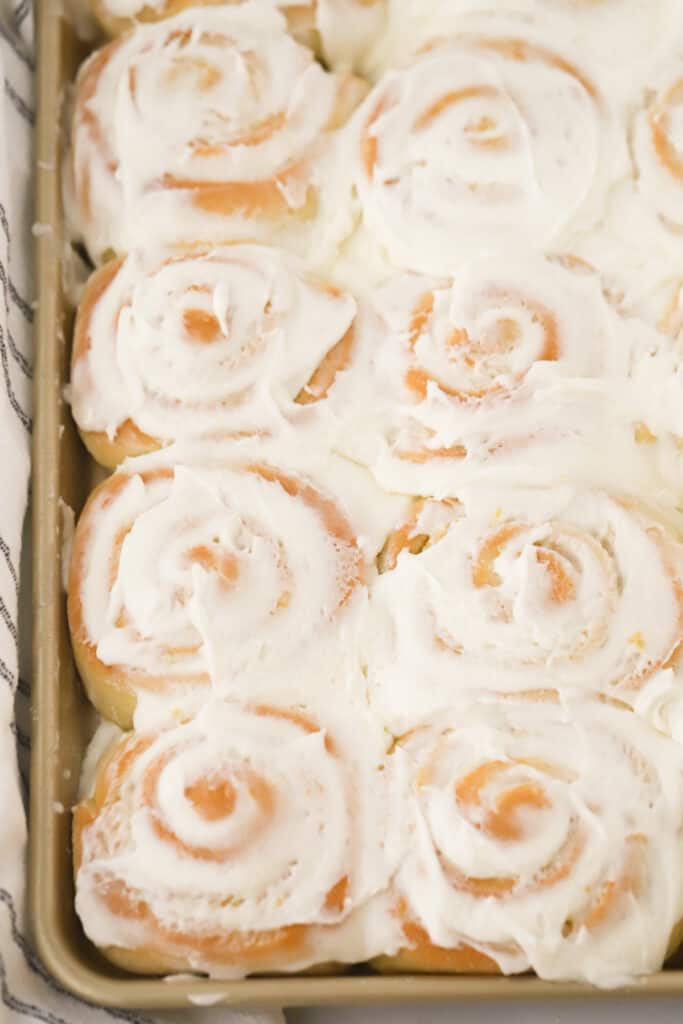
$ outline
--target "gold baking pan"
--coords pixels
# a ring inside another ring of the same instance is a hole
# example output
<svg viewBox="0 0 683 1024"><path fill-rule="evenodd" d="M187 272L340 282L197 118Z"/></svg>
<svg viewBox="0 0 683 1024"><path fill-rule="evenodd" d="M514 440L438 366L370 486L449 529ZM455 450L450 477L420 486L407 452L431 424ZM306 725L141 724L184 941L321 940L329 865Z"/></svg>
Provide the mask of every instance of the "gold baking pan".
<svg viewBox="0 0 683 1024"><path fill-rule="evenodd" d="M62 220L59 173L60 114L64 91L85 51L62 14L61 0L38 0L37 94L38 108L36 156L37 206L36 257L37 295L33 480L34 563L33 578L34 650L30 892L34 941L46 966L66 989L93 1003L122 1008L176 1008L217 1003L245 1007L375 1003L390 1004L424 1001L548 998L600 995L585 985L544 983L531 976L509 978L476 976L377 976L361 970L334 977L272 977L227 982L185 976L179 981L128 976L108 964L85 938L74 911L70 840L70 809L76 801L80 763L92 726L92 715L75 672L68 639L62 578L63 522L65 505L78 512L98 473L78 439L62 394L67 379L71 318L62 283ZM627 992L645 997L683 993L683 958Z"/></svg>

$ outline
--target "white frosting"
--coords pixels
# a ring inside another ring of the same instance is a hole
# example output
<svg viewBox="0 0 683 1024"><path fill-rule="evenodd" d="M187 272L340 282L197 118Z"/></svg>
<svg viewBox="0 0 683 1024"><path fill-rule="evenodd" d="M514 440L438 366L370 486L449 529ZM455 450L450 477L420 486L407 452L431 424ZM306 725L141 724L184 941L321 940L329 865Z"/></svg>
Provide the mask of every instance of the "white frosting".
<svg viewBox="0 0 683 1024"><path fill-rule="evenodd" d="M372 295L376 317L363 316L357 326L353 360L349 370L338 375L327 403L339 418L339 448L370 467L385 488L427 495L449 495L464 482L486 479L539 484L573 479L630 490L640 481L644 492L658 493L669 479L680 480L680 453L672 452L672 465L653 457L653 446L633 443L638 423L648 426L652 434L683 431L681 412L681 359L673 343L640 318L622 315L605 296L601 277L573 259L548 258L520 249L467 262L453 279L398 275Z"/></svg>
<svg viewBox="0 0 683 1024"><path fill-rule="evenodd" d="M683 141L679 88L683 50L683 29L679 26L665 52L656 51L648 69L633 82L623 127L630 143L632 164L628 174L613 187L604 210L602 222L577 242L576 251L609 272L613 288L623 307L645 316L661 330L675 337L680 335L683 322L680 304L681 278L680 265L683 248L683 220L680 213L680 202L683 191L681 156ZM679 6L679 18L683 16L683 9Z"/></svg>
<svg viewBox="0 0 683 1024"><path fill-rule="evenodd" d="M597 222L608 185L627 169L627 149L609 97L602 92L599 77L572 48L534 27L501 18L464 20L457 35L430 46L400 70L387 72L367 99L356 119L359 133L357 186L362 205L365 228L381 242L393 264L434 275L458 268L467 257L506 243L516 244L520 237L537 246L554 245Z"/></svg>
<svg viewBox="0 0 683 1024"><path fill-rule="evenodd" d="M73 360L70 403L80 429L106 432L111 438L126 420L131 420L140 431L162 441L276 430L283 415L302 411L293 403L329 351L342 340L354 323L356 305L353 298L311 278L298 261L272 248L239 245L180 256L138 251L127 256L104 291L100 292L97 277L86 294L81 314L86 320L84 344Z"/></svg>
<svg viewBox="0 0 683 1024"><path fill-rule="evenodd" d="M637 188L645 203L662 224L663 229L669 229L682 250L681 232L683 228L683 215L680 209L683 186L683 69L679 58L659 69L655 78L649 83L650 91L646 94L648 101L636 114L633 129L633 150L637 173Z"/></svg>
<svg viewBox="0 0 683 1024"><path fill-rule="evenodd" d="M80 801L92 797L96 782L98 769L106 752L113 744L124 736L122 730L112 723L102 719L98 725L86 751L82 764L78 795Z"/></svg>
<svg viewBox="0 0 683 1024"><path fill-rule="evenodd" d="M522 700L501 705L457 706L407 735L398 748L409 765L412 841L397 880L413 915L435 944L452 947L466 942L498 961L504 970L534 969L544 978L585 980L609 988L656 969L666 954L671 931L683 912L681 862L683 752L679 746L664 739L625 709L589 698L561 702Z"/></svg>
<svg viewBox="0 0 683 1024"><path fill-rule="evenodd" d="M357 81L325 72L310 52L286 34L284 19L271 7L254 2L236 6L195 8L169 20L141 27L92 55L82 68L77 81L71 155L80 228L90 253L97 261L107 249L123 252L150 239L171 244L276 238L280 235L320 256L353 226L337 200L334 134L328 130L343 119L363 93Z"/></svg>
<svg viewBox="0 0 683 1024"><path fill-rule="evenodd" d="M385 26L386 0L258 0L260 9L277 8L287 17L291 17L291 30L307 41L310 28L317 32L325 60L333 67L346 67L362 64L365 53ZM154 11L156 17L162 17L166 8L166 0L104 0L102 7L107 14L116 18L134 19L144 12ZM249 0L226 0L232 6Z"/></svg>
<svg viewBox="0 0 683 1024"><path fill-rule="evenodd" d="M81 641L91 646L102 666L114 666L139 696L150 695L136 710L136 727L175 715L186 699L194 706L211 682L224 693L294 695L338 683L352 690L363 690L359 670L350 663L373 563L391 519L403 505L381 495L364 472L340 459L329 459L323 469L309 455L305 473L290 459L289 469L273 468L258 450L237 464L220 459L197 462L170 448L167 453L131 460L96 491L78 525L74 545L76 583L71 598L71 625ZM81 624L74 609L81 607Z"/></svg>
<svg viewBox="0 0 683 1024"><path fill-rule="evenodd" d="M343 937L338 944L335 928L385 888L399 850L390 832L391 788L386 769L382 735L359 708L350 721L346 708L326 706L323 714L309 708L259 709L219 702L206 705L192 723L156 734L135 734L121 744L121 753L139 748L93 825L84 829L82 862L77 879L77 907L88 936L98 944L134 947L141 944L187 956L192 969L239 977L250 966L234 954L216 952L211 936L272 930L300 924L315 929L287 969L300 969L317 960L343 956ZM364 937L367 956L390 945L397 929L389 916L376 914ZM117 912L106 899L114 885L123 887L132 899L140 892L148 909L142 920ZM327 899L342 882L341 900ZM173 942L173 932L186 936Z"/></svg>
<svg viewBox="0 0 683 1024"><path fill-rule="evenodd" d="M474 490L466 494L463 505L418 507L408 533L427 544L419 554L404 549L373 586L367 637L368 682L372 701L381 718L397 733L410 728L421 716L446 709L467 690L502 693L553 688L601 692L638 706L639 692L663 675L671 692L683 697L683 671L678 650L683 642L683 546L670 525L661 524L648 512L601 493L579 493L568 487L555 490Z"/></svg>
<svg viewBox="0 0 683 1024"><path fill-rule="evenodd" d="M681 672L673 669L664 669L656 674L638 693L634 702L634 707L639 716L647 720L656 728L679 743L683 743L683 692L680 684Z"/></svg>
<svg viewBox="0 0 683 1024"><path fill-rule="evenodd" d="M616 986L659 967L683 914L683 401L683 5L677 0L249 0L200 8L137 30L89 58L79 77L69 161L81 235L96 261L110 248L127 254L95 304L74 360L70 398L80 428L112 437L127 423L169 447L125 464L95 493L75 532L70 622L80 644L135 691L135 730L118 751L143 744L85 836L76 903L88 935L100 946L148 947L187 968L236 977L260 967L237 954L236 934L304 925L297 954L267 965L292 971L330 960L353 963L425 940L447 949L470 945L509 972L533 969L542 977ZM102 797L107 771L110 730L98 732L85 763L82 793ZM360 107L363 83L327 69L288 33L286 15L334 68L360 67L375 86ZM138 894L147 908L135 918L107 897ZM107 0L110 14L135 15L141 0ZM219 814L200 814L201 801L216 798ZM341 341L350 342L343 358L325 361Z"/></svg>
<svg viewBox="0 0 683 1024"><path fill-rule="evenodd" d="M672 33L681 27L681 9L678 0L389 0L389 25L377 58L378 63L393 64L403 55L414 53L426 39L440 37L461 27L466 18L473 15L488 16L494 19L502 15L517 16L524 21L544 25L562 43L568 42L593 58L608 72L619 72L632 75L635 67L649 60L671 40Z"/></svg>
<svg viewBox="0 0 683 1024"><path fill-rule="evenodd" d="M333 67L354 65L360 65L362 69L367 63L367 53L386 28L386 12L387 0L317 0L315 16L325 58Z"/></svg>

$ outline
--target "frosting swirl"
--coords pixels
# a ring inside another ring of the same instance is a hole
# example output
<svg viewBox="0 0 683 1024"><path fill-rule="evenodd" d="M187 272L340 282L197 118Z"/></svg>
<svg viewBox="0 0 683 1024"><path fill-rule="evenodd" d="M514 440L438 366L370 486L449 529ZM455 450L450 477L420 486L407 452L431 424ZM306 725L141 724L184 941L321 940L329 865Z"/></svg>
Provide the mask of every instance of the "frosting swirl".
<svg viewBox="0 0 683 1024"><path fill-rule="evenodd" d="M485 15L493 20L502 17L511 16L542 25L558 39L569 41L583 52L587 52L607 70L633 74L633 68L648 61L653 53L661 49L681 26L680 7L675 0L491 0L487 3L480 0L389 0L390 19L383 57L388 64L395 63L403 54L414 52L425 39L444 36L450 31L461 29L464 21L469 17Z"/></svg>
<svg viewBox="0 0 683 1024"><path fill-rule="evenodd" d="M637 187L641 197L657 219L661 227L674 237L672 241L679 245L683 222L680 206L683 195L683 131L681 127L683 120L683 77L680 73L680 64L660 69L656 86L647 93L646 103L636 114L633 131L633 147L637 170Z"/></svg>
<svg viewBox="0 0 683 1024"><path fill-rule="evenodd" d="M351 725L331 706L322 717L307 708L283 708L265 705L242 706L219 703L208 705L193 722L163 732L132 733L113 746L98 770L94 792L76 808L74 822L76 861L77 909L89 937L130 970L151 972L186 968L229 977L270 970L299 970L317 961L345 956L341 929L357 910L385 888L391 864L386 847L385 760L379 736L359 712ZM365 938L371 950L381 948L370 930ZM386 941L392 929L387 921L381 938ZM363 758L355 755L362 739Z"/></svg>
<svg viewBox="0 0 683 1024"><path fill-rule="evenodd" d="M300 471L277 468L262 461L194 463L172 451L168 460L157 456L132 460L95 490L79 520L73 544L68 603L69 621L77 664L89 694L102 714L127 727L138 700L156 695L165 711L205 697L211 681L223 692L297 694L303 685L320 685L320 651L325 649L326 681L334 676L335 650L344 651L344 629L351 629L363 604L369 559L377 549L372 539L373 523L367 513L356 521L353 502L332 495ZM370 501L368 482L356 475L352 481L358 501ZM337 464L338 487L349 481ZM307 656L315 672L311 679L306 673Z"/></svg>
<svg viewBox="0 0 683 1024"><path fill-rule="evenodd" d="M401 737L395 754L405 758L409 769L412 840L396 881L404 919L421 929L408 929L414 958L420 958L420 931L429 938L423 946L423 969L438 969L440 954L465 943L507 972L533 968L541 977L586 980L609 988L658 967L666 955L675 925L681 916L683 891L681 873L682 754L680 748L648 727L623 706L589 697L561 703L553 692L492 704L457 706Z"/></svg>
<svg viewBox="0 0 683 1024"><path fill-rule="evenodd" d="M324 246L338 230L342 233L350 227L335 201L336 217L320 217L328 202L323 189L334 190L333 131L343 123L366 89L356 78L325 72L308 49L296 43L285 31L285 23L275 10L261 4L247 3L236 6L195 8L163 22L143 26L94 53L82 67L77 80L71 154L74 193L79 225L92 258L99 261L107 250L124 252L149 239L170 244L282 238Z"/></svg>
<svg viewBox="0 0 683 1024"><path fill-rule="evenodd" d="M611 451L615 487L631 486L639 471L647 478L653 467L633 449L635 422L661 420L664 414L660 399L671 365L663 340L650 325L634 317L623 317L605 295L600 275L577 258L544 256L528 251L508 252L468 261L452 279L399 274L371 295L376 319L366 316L358 323L350 366L330 390L329 401L343 427L338 445L355 459L370 466L384 488L421 494L446 495L463 482L490 478L545 483L569 476L592 483L606 480L605 451ZM658 395L659 409L651 408L647 395Z"/></svg>
<svg viewBox="0 0 683 1024"><path fill-rule="evenodd" d="M683 547L678 529L636 504L600 493L569 489L471 492L460 502L417 502L412 518L390 536L379 560L384 573L373 587L367 656L371 696L378 711L394 732L409 728L416 717L449 707L464 690L508 692L550 688L602 692L633 705L647 686L667 676L683 696L680 653L683 642Z"/></svg>
<svg viewBox="0 0 683 1024"><path fill-rule="evenodd" d="M601 200L618 159L625 159L623 140L619 139L607 100L593 78L569 51L556 52L540 33L503 17L471 23L452 39L431 43L403 69L387 72L365 103L360 142L360 163L357 182L365 225L387 251L390 261L407 269L438 274L458 268L464 258L522 237L540 247L556 244L564 234L599 218Z"/></svg>
<svg viewBox="0 0 683 1024"><path fill-rule="evenodd" d="M93 275L82 298L75 330L71 379L72 412L90 450L103 464L113 466L125 456L158 447L167 442L191 438L224 438L275 429L296 408L294 401L332 349L340 359L351 340L356 307L353 297L311 276L299 262L272 248L239 245L172 256L138 251L106 265ZM317 396L306 392L307 401Z"/></svg>
<svg viewBox="0 0 683 1024"><path fill-rule="evenodd" d="M189 970L230 977L370 960L386 970L517 972L617 986L658 967L683 934L683 529L679 497L683 451L683 279L678 271L683 233L683 81L680 64L683 4L674 0L234 0L185 9L188 0L89 0L113 33L138 18L145 22L90 56L76 81L67 180L83 241L99 267L86 287L76 324L69 398L83 439L96 459L117 471L92 493L75 530L68 577L68 614L77 667L104 722L87 755L74 826L77 908L88 936L121 968L150 973Z"/></svg>
<svg viewBox="0 0 683 1024"><path fill-rule="evenodd" d="M193 0L92 0L93 11L100 24L111 35L118 35L135 27L139 23L152 22L168 18L196 5ZM278 8L286 19L289 31L301 42L305 44L312 43L315 26L315 0L267 0L268 6ZM236 6L249 1L247 0L220 0L226 6ZM198 6L210 6L211 0L209 2Z"/></svg>
<svg viewBox="0 0 683 1024"><path fill-rule="evenodd" d="M320 52L331 66L347 66L359 63L384 24L386 0L272 0L270 5L278 8L286 18L288 29L296 39ZM193 0L92 0L93 10L99 22L109 34L114 35L131 28L138 22L155 21L172 16L194 5ZM223 4L236 5L249 0L222 0Z"/></svg>

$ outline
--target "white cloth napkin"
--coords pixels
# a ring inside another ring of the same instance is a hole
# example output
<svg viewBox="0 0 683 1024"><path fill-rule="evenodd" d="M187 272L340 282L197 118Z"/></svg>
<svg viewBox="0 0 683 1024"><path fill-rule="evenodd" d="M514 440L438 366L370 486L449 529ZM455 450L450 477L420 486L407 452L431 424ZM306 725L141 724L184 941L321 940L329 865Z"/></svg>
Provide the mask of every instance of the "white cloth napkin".
<svg viewBox="0 0 683 1024"><path fill-rule="evenodd" d="M27 503L30 465L32 321L32 132L34 123L32 25L31 0L0 0L0 80L5 84L0 99L0 1022L43 1022L47 1024L104 1024L108 1020L150 1024L154 1021L195 1024L283 1024L282 1012L249 1014L218 1007L152 1015L92 1008L63 991L43 967L29 944L25 911L25 877L27 836L25 806L28 787L28 754L30 750L30 681L26 653L30 648L30 571L25 556L21 576L22 616L19 611L22 529ZM22 663L23 672L20 676L20 618Z"/></svg>

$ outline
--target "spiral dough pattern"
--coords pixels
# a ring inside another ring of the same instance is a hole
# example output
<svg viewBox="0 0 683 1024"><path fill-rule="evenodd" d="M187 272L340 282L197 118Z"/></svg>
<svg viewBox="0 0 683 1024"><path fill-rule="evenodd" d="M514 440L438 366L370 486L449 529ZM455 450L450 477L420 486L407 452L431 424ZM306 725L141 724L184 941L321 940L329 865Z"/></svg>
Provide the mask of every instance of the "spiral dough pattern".
<svg viewBox="0 0 683 1024"><path fill-rule="evenodd" d="M585 473L588 461L585 448L604 434L604 418L599 415L600 403L629 392L635 374L644 362L654 372L658 337L646 323L622 316L605 297L600 275L576 256L544 257L525 250L470 260L450 279L403 273L394 276L373 295L376 322L363 317L355 336L348 371L330 390L329 399L346 427L339 443L357 460L369 464L384 487L409 493L438 495L470 479L510 472L516 481L522 464L526 480L551 476L559 465L566 472L573 459ZM623 444L632 445L632 431L625 423Z"/></svg>
<svg viewBox="0 0 683 1024"><path fill-rule="evenodd" d="M332 67L339 64L347 67L360 62L384 25L386 0L273 0L273 4L280 10L287 20L288 29L297 40L319 52ZM95 16L111 36L132 28L136 23L154 21L170 17L194 5L192 0L91 0ZM221 0L223 4L238 5L249 0ZM203 0L206 7L217 0Z"/></svg>
<svg viewBox="0 0 683 1024"><path fill-rule="evenodd" d="M418 502L411 520L391 535L380 559L384 572L373 591L374 616L369 643L370 679L378 705L396 730L407 728L416 716L443 708L469 688L500 693L552 688L601 692L634 705L643 689L665 677L682 698L681 647L683 640L683 546L673 525L666 524L627 500L567 488L549 492L523 491L469 495L462 506L456 502Z"/></svg>
<svg viewBox="0 0 683 1024"><path fill-rule="evenodd" d="M466 944L504 971L519 971L531 966L545 978L577 977L611 986L657 967L666 954L671 933L681 913L680 880L681 751L622 706L591 698L562 703L552 692L493 705L459 706L410 732L400 740L396 755L406 757L413 817L413 846L397 877L398 909L404 920L407 956L427 970L437 969L450 948Z"/></svg>
<svg viewBox="0 0 683 1024"><path fill-rule="evenodd" d="M74 416L92 453L106 465L114 465L124 457L174 441L192 438L228 439L278 428L281 416L293 412L295 400L333 349L340 364L351 345L356 301L333 286L314 279L296 260L272 248L235 245L227 248L172 256L137 252L107 264L92 276L80 305L72 357L71 399ZM322 397L324 389L320 389L307 399Z"/></svg>
<svg viewBox="0 0 683 1024"><path fill-rule="evenodd" d="M117 967L137 974L198 973L224 979L305 971L521 974L615 988L658 970L683 939L683 276L683 0L86 0L111 40L83 63L67 102L64 190L68 227L64 291L78 295L69 384L62 393L90 455L112 474L91 492L74 530L62 507L68 619L76 667L100 721L85 757L73 827L76 909L87 938ZM80 270L89 256L92 274L81 292Z"/></svg>
<svg viewBox="0 0 683 1024"><path fill-rule="evenodd" d="M98 262L107 251L124 252L149 239L170 244L262 239L270 241L285 230L313 221L320 207L323 173L319 170L334 129L343 123L366 89L353 76L328 74L313 58L312 53L285 33L285 23L275 10L253 4L193 9L167 21L143 26L94 53L82 67L76 85L71 154L74 198L81 230L92 258Z"/></svg>
<svg viewBox="0 0 683 1024"><path fill-rule="evenodd" d="M683 105L683 77L680 73L680 66L676 64L659 70L657 87L647 92L648 102L636 115L633 133L633 145L638 174L637 182L640 193L649 209L676 245L680 246L680 234L683 229L683 217L679 208L683 195L683 159L681 155L681 135L680 128Z"/></svg>
<svg viewBox="0 0 683 1024"><path fill-rule="evenodd" d="M115 961L149 972L184 968L233 977L268 969L297 970L322 959L344 954L335 933L352 914L386 885L387 861L383 855L382 750L374 747L376 761L360 764L348 744L348 734L329 711L324 725L309 712L272 706L216 704L190 724L158 733L133 733L112 747L99 770L93 795L76 808L74 826L79 914L91 939L106 948ZM363 737L368 756L377 740L370 729ZM360 716L352 728L363 729Z"/></svg>
<svg viewBox="0 0 683 1024"><path fill-rule="evenodd" d="M681 25L680 5L674 0L498 0L494 3L484 3L480 0L390 0L390 59L393 64L405 53L413 52L431 38L442 38L454 31L461 30L467 19L481 17L484 10L493 24L502 17L518 18L519 23L543 25L546 31L551 27L554 38L566 44L570 42L583 54L588 53L600 68L616 69L633 77L633 67L646 62L662 41L672 38Z"/></svg>
<svg viewBox="0 0 683 1024"><path fill-rule="evenodd" d="M612 115L591 76L584 71L571 54L554 51L541 36L522 36L517 23L511 23L509 36L502 16L492 32L488 20L450 40L430 43L404 69L387 73L365 103L366 115L361 133L358 187L366 224L385 248L392 262L407 269L436 274L455 269L462 259L503 243L514 243L521 237L540 247L556 244L564 234L600 215L594 201L604 191L611 154L607 147L613 130Z"/></svg>
<svg viewBox="0 0 683 1024"><path fill-rule="evenodd" d="M254 673L277 667L276 677L284 687L288 658L297 666L308 644L325 643L332 658L335 628L353 608L367 568L350 523L335 502L301 476L263 464L173 465L153 457L145 463L139 460L112 476L94 492L78 524L73 544L68 611L77 664L92 699L104 715L129 726L137 697L150 693L160 697L206 689L210 682L238 689Z"/></svg>

